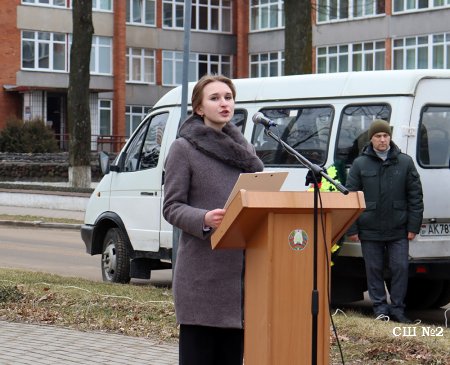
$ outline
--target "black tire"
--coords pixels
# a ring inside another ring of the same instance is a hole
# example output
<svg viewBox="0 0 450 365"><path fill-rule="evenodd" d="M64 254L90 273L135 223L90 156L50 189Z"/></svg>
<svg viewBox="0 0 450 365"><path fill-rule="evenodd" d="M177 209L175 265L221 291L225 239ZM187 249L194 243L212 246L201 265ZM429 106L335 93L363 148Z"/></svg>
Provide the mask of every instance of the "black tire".
<svg viewBox="0 0 450 365"><path fill-rule="evenodd" d="M443 290L444 280L435 279L437 280L419 278L410 278L409 281L407 293L405 300L405 302L407 309L427 309L435 306L436 301L440 298Z"/></svg>
<svg viewBox="0 0 450 365"><path fill-rule="evenodd" d="M104 240L101 263L102 277L104 282L125 283L130 283L130 260L127 248L127 241L122 231L118 228L112 228L108 230Z"/></svg>
<svg viewBox="0 0 450 365"><path fill-rule="evenodd" d="M438 308L443 307L450 303L450 280L445 280L447 281L444 281L443 289L440 296L434 304L433 306L434 308Z"/></svg>

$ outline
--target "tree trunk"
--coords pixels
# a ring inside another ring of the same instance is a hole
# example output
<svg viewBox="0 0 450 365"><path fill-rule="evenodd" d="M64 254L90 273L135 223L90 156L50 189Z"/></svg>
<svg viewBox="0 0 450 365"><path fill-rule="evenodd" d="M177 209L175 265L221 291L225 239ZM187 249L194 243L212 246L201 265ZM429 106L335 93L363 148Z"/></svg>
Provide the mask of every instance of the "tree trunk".
<svg viewBox="0 0 450 365"><path fill-rule="evenodd" d="M78 0L72 2L73 6L73 30L72 45L70 55L70 70L68 94L68 128L70 136L69 139L69 183L75 187L90 187L91 183L91 170L90 163L91 141L91 126L89 100L90 64L90 57L92 41L92 36L94 32L92 17L92 0Z"/></svg>
<svg viewBox="0 0 450 365"><path fill-rule="evenodd" d="M285 27L285 75L304 74L308 74L312 73L312 25L311 10L312 6L310 0L284 0Z"/></svg>

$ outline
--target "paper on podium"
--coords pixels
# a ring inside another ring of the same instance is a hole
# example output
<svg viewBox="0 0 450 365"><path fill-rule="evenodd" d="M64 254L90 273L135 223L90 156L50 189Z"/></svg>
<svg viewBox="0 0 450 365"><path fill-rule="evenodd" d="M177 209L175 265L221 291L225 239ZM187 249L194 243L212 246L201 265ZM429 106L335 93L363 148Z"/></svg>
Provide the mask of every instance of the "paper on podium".
<svg viewBox="0 0 450 365"><path fill-rule="evenodd" d="M232 190L224 207L225 210L229 205L238 192L242 189L249 191L260 191L275 192L280 190L283 184L287 177L288 172L277 172L263 171L265 172L249 173L241 173Z"/></svg>

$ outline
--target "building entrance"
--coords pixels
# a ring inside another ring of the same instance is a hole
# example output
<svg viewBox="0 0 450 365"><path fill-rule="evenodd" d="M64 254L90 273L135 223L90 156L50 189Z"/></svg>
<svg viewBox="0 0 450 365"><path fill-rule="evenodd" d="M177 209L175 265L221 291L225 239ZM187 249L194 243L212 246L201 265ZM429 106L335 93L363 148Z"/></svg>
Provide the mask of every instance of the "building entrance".
<svg viewBox="0 0 450 365"><path fill-rule="evenodd" d="M58 141L59 147L63 150L67 150L68 146L67 120L66 113L67 98L65 94L48 93L47 98L47 124L52 128Z"/></svg>

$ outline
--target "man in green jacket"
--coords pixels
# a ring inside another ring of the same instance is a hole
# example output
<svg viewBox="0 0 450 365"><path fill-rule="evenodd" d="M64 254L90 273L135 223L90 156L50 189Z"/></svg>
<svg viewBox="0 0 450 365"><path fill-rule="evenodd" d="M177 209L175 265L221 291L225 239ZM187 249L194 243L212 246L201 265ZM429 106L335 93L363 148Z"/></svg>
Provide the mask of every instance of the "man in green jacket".
<svg viewBox="0 0 450 365"><path fill-rule="evenodd" d="M377 319L384 319L386 315L392 320L403 323L412 323L405 315L405 299L408 281L408 260L409 240L413 240L420 230L423 214L423 196L420 178L411 157L401 152L399 148L391 139L391 128L385 120L374 120L370 126L368 133L370 144L365 147L359 157L354 160L347 179L346 186L350 191L363 191L366 204L366 209L347 233L348 237L351 241L360 241L365 264L369 296L372 302L375 315ZM385 253L387 253L390 276L390 292L391 306L387 302L384 279L384 263Z"/></svg>

